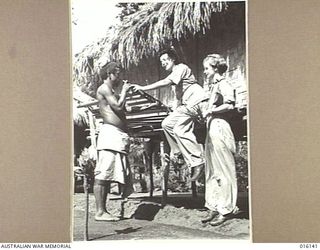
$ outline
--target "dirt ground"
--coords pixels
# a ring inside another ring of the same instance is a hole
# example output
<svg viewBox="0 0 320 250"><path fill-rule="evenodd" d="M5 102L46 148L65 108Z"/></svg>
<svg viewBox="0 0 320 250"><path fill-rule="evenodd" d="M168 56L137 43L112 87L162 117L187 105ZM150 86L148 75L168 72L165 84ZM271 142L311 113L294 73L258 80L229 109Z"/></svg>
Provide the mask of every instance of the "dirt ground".
<svg viewBox="0 0 320 250"><path fill-rule="evenodd" d="M239 194L238 205L240 212L235 217L216 227L201 223L200 219L207 215L207 211L203 207L204 201L203 194L198 194L198 197L193 198L191 193L168 193L167 206L161 207L161 192L156 192L152 198L146 193L137 193L130 196L127 202L123 203L121 198L115 195L110 195L107 205L108 211L115 215L121 216L123 219L118 222L96 222L94 219L95 203L93 194L89 194L89 240L117 240L140 239L241 239L248 240L250 229L248 206L248 197L246 193ZM85 195L82 193L74 195L74 241L83 241L85 217Z"/></svg>

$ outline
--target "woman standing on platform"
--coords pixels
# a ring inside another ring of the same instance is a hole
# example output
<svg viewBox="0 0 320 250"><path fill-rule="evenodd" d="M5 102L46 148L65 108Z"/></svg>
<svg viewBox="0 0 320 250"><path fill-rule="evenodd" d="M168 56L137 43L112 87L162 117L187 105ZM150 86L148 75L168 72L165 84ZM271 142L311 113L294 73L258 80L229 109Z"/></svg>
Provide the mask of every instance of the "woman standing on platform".
<svg viewBox="0 0 320 250"><path fill-rule="evenodd" d="M230 83L226 80L225 73L228 67L224 58L217 54L210 54L203 60L204 74L210 90L210 97L207 111L202 115L207 118L207 136L205 146L206 163L205 176L206 185L205 196L205 205L209 210L209 216L201 221L204 222L209 222L210 225L217 226L223 223L230 218L232 214L239 210L236 206L237 198L237 184L234 155L236 149L234 136L228 121L235 104L234 90Z"/></svg>

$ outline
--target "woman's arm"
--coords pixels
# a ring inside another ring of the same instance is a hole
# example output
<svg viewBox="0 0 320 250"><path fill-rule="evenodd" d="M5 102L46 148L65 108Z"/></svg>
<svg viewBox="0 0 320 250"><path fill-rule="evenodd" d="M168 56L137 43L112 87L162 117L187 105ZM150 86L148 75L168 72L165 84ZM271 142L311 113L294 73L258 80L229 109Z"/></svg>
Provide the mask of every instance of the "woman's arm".
<svg viewBox="0 0 320 250"><path fill-rule="evenodd" d="M213 114L223 113L234 109L234 105L230 103L229 105L229 103L225 103L219 106L215 106L209 111Z"/></svg>
<svg viewBox="0 0 320 250"><path fill-rule="evenodd" d="M219 106L215 105L212 105L210 108L209 106L207 110L203 115L204 119L205 118L211 115L222 113L229 111L233 109L234 109L234 105L232 104L226 103Z"/></svg>
<svg viewBox="0 0 320 250"><path fill-rule="evenodd" d="M217 85L211 95L209 102L208 111L208 115L211 114L218 114L230 111L230 110L234 109L234 102L235 102L234 98L233 89L231 85L229 83L224 80L218 84Z"/></svg>

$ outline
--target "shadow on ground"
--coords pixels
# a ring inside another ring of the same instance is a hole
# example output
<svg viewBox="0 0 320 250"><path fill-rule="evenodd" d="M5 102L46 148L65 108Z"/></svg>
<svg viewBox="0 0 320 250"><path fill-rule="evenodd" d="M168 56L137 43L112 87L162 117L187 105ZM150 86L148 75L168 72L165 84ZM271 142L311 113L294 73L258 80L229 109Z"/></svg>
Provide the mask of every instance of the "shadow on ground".
<svg viewBox="0 0 320 250"><path fill-rule="evenodd" d="M136 219L140 219L152 221L158 212L163 208L162 203L162 196L155 196L153 197L143 197L138 199L142 202L137 208L132 217ZM172 206L178 208L190 210L189 209L195 210L202 211L208 210L204 206L204 198L201 194L196 197L192 197L192 195L184 194L175 194L167 197L166 205ZM239 214L238 212L233 218L244 219L249 219L249 198L247 193L239 193L238 198L237 205L239 209ZM135 200L137 198L131 198Z"/></svg>
<svg viewBox="0 0 320 250"><path fill-rule="evenodd" d="M158 212L161 208L161 205L153 204L143 203L139 205L135 212L132 216L133 218L138 219L152 221Z"/></svg>
<svg viewBox="0 0 320 250"><path fill-rule="evenodd" d="M127 201L123 201L119 196L111 196L107 203L107 208L109 212L117 216L122 216L121 220L117 222L98 222L94 220L95 204L94 195L89 195L89 230L90 240L154 239L194 239L198 238L217 239L221 239L225 238L232 239L248 239L250 230L248 197L247 193L239 193L237 204L241 212L220 226L213 227L208 224L201 223L201 219L207 215L207 211L204 207L204 198L202 192L196 197L192 197L191 193L169 193L167 199L167 205L162 207L162 197L160 191L154 197L150 197L146 194L137 193L131 196ZM84 217L85 211L85 199L84 195L80 194L74 196L74 240L82 240L85 223Z"/></svg>

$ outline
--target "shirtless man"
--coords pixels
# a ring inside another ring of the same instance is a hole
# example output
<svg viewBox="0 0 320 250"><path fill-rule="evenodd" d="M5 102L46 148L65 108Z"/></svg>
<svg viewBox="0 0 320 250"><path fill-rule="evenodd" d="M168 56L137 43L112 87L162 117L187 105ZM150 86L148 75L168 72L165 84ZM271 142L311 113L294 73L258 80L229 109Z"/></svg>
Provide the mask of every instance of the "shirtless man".
<svg viewBox="0 0 320 250"><path fill-rule="evenodd" d="M119 218L108 213L106 208L106 204L109 182L117 182L121 184L123 188L123 197L127 197L132 192L131 177L130 169L127 160L127 155L129 143L129 136L126 134L127 130L125 112L125 99L127 92L130 88L129 84L124 83L119 99L115 94L114 88L118 86L120 82L119 73L120 75L120 66L114 62L110 62L102 67L100 71L100 78L104 81L97 91L97 98L99 102L100 113L104 122L101 126L97 142L98 157L97 164L95 171L95 177L94 192L96 203L96 209L95 220L100 221L118 221Z"/></svg>

